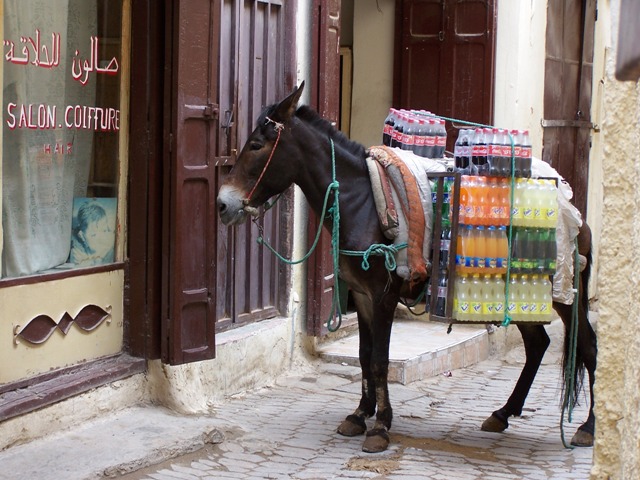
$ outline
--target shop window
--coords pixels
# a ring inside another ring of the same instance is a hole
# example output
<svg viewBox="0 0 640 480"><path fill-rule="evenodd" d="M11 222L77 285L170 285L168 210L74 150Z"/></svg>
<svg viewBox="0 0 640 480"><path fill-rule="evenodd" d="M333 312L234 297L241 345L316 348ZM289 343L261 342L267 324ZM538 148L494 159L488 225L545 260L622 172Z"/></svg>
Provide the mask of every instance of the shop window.
<svg viewBox="0 0 640 480"><path fill-rule="evenodd" d="M1 278L13 278L105 264L118 260L115 254L118 203L121 81L122 47L122 0L0 0L4 17L2 71L3 83L2 98L3 112L1 178L2 223L0 232L1 244Z"/></svg>

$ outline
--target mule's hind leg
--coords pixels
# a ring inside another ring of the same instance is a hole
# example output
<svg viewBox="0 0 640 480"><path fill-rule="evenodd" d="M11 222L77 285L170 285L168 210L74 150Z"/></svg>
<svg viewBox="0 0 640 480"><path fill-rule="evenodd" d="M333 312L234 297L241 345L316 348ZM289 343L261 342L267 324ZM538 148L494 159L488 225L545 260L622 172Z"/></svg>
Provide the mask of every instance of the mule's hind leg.
<svg viewBox="0 0 640 480"><path fill-rule="evenodd" d="M496 432L501 432L508 428L508 420L510 416L520 416L525 401L538 370L544 355L550 343L549 337L545 329L542 325L518 325L524 343L526 358L524 367L513 391L506 404L501 408L493 412L491 416L484 421L481 428L485 431Z"/></svg>
<svg viewBox="0 0 640 480"><path fill-rule="evenodd" d="M576 367L574 373L574 377L570 380L573 384L574 392L574 396L570 401L577 402L583 375L583 369L587 369L589 384L589 410L587 419L578 429L571 440L571 444L575 446L588 447L593 446L594 440L595 425L594 406L594 395L593 391L595 376L597 348L596 339L596 335L588 319L582 304L579 304L578 311L578 333L576 353ZM555 304L554 308L558 311L566 326L570 325L572 313L572 306ZM565 335L565 342L568 342L568 335ZM565 352L568 352L568 345L565 345Z"/></svg>

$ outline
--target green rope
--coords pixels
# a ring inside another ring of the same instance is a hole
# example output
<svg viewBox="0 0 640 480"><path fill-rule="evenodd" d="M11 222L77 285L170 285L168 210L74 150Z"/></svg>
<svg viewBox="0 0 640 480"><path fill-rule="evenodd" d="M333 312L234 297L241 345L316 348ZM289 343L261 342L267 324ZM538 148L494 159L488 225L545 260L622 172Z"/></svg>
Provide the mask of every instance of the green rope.
<svg viewBox="0 0 640 480"><path fill-rule="evenodd" d="M385 257L385 266L388 271L393 271L397 268L396 257L398 251L407 247L407 243L397 244L399 245L376 244L372 244L366 251L340 250L341 254L349 256L363 256L362 265L362 269L366 271L370 269L369 257L372 255L381 255Z"/></svg>
<svg viewBox="0 0 640 480"><path fill-rule="evenodd" d="M567 443L564 436L564 425L565 411L568 411L568 421L572 422L572 412L575 403L573 399L574 395L574 377L576 373L577 349L578 327L579 323L578 312L579 290L579 260L578 241L576 236L575 242L574 263L574 298L572 308L572 316L569 334L569 340L568 357L565 368L565 396L562 407L560 426L562 441L565 448L573 449L574 447Z"/></svg>
<svg viewBox="0 0 640 480"><path fill-rule="evenodd" d="M281 261L286 264L291 265L299 264L307 260L311 255L317 246L322 232L323 223L328 211L328 202L329 196L332 190L338 190L339 184L335 180L329 184L326 191L320 220L317 233L316 233L314 241L308 252L301 258L297 260L291 260L284 257L275 250L270 244L266 242L262 236L257 237L257 243L264 246L268 249ZM270 209L273 205L273 202L269 207Z"/></svg>

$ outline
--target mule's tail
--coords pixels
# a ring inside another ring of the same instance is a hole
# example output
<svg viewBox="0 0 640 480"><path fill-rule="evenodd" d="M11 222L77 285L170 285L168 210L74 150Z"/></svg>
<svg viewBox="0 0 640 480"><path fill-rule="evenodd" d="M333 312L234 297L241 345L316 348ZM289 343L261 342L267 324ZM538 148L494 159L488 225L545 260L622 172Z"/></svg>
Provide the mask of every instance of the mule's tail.
<svg viewBox="0 0 640 480"><path fill-rule="evenodd" d="M563 378L562 405L570 409L579 403L579 397L583 387L585 367L583 352L580 346L579 337L586 338L585 330L591 328L588 318L589 306L589 300L588 287L592 262L591 233L589 228L584 222L580 234L578 249L580 254L586 259L586 263L582 269L582 265L577 265L573 267L581 269L579 274L577 324L578 331L576 334L575 343L572 342L571 333L571 327L573 320L573 306L565 306L571 321L564 321L565 328L563 358ZM571 362L574 356L575 361Z"/></svg>

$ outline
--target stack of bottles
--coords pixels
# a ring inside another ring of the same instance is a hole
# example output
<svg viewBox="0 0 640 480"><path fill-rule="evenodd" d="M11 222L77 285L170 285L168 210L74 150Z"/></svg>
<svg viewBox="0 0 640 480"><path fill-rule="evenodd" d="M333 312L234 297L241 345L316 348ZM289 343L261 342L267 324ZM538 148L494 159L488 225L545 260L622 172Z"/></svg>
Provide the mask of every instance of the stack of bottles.
<svg viewBox="0 0 640 480"><path fill-rule="evenodd" d="M446 302L449 285L453 288L453 316L456 320L477 323L503 322L506 313L513 321L543 323L551 320L552 285L550 278L556 270L556 228L558 217L557 188L554 180L531 178L531 149L528 130L477 129L460 131L454 152L457 172L461 174L460 183L457 238L451 238L451 227L453 178L445 178L445 195L441 212L433 212L441 217L443 227L440 242L440 264L432 266L439 270L439 282L433 315L445 317L447 308ZM455 277L449 273L449 253L452 240L456 245L455 266ZM509 286L505 285L508 270Z"/></svg>
<svg viewBox="0 0 640 480"><path fill-rule="evenodd" d="M513 321L537 323L549 322L552 318L552 285L546 275L513 275L510 280L508 302L505 307L505 282L501 275L482 274L476 273L470 275L463 273L457 277L454 288L455 289L453 311L453 317L459 321L479 323L496 323L504 321L505 309Z"/></svg>
<svg viewBox="0 0 640 480"><path fill-rule="evenodd" d="M495 128L460 129L454 148L454 158L457 171L464 174L500 177L512 177L512 154L513 156L513 176L527 178L531 177L531 165L532 153L529 130L509 130Z"/></svg>
<svg viewBox="0 0 640 480"><path fill-rule="evenodd" d="M447 134L444 120L429 112L421 110L408 110L391 108L384 122L382 144L388 146L408 150L424 158L443 158L446 146Z"/></svg>

